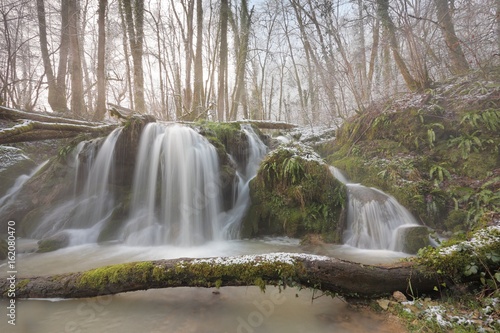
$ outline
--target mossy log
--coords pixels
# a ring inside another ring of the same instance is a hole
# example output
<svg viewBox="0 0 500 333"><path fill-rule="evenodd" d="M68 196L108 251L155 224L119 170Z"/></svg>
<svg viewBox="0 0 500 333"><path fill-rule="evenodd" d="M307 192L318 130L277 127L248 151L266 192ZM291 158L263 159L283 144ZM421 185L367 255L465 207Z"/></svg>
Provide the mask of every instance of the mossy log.
<svg viewBox="0 0 500 333"><path fill-rule="evenodd" d="M425 274L410 263L399 263L388 266L372 266L321 256L291 253L274 253L261 255L251 255L235 257L198 259L179 259L148 261L113 265L82 272L48 276L26 277L17 277L15 292L17 298L76 298L89 297L156 288L189 287L202 287L243 286L256 285L264 289L266 285L310 287L334 294L349 297L369 298L392 294L396 290L415 295L432 290L437 282L434 276ZM12 281L8 279L0 279L0 290L3 298L7 297Z"/></svg>

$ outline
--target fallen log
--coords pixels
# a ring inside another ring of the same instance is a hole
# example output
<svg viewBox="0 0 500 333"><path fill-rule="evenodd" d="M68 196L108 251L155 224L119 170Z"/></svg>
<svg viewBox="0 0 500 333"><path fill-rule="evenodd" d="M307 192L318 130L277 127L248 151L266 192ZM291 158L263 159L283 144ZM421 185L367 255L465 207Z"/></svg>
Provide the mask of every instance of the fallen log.
<svg viewBox="0 0 500 333"><path fill-rule="evenodd" d="M298 125L288 123L284 122L279 122L260 120L244 120L242 121L238 121L242 124L246 123L254 125L259 128L262 129L288 130L293 129L298 127Z"/></svg>
<svg viewBox="0 0 500 333"><path fill-rule="evenodd" d="M6 129L0 130L0 144L33 141L51 139L56 139L74 137L81 133L89 133L108 134L118 126L113 124L101 125L76 124L68 123L49 123L29 120L22 123Z"/></svg>
<svg viewBox="0 0 500 333"><path fill-rule="evenodd" d="M102 125L102 123L91 122L87 121L79 120L68 118L58 117L41 113L28 112L20 110L9 108L4 106L0 106L0 118L12 120L30 120L48 123L62 123L78 125L95 126Z"/></svg>
<svg viewBox="0 0 500 333"><path fill-rule="evenodd" d="M425 274L409 263L398 263L388 266L379 266L367 265L321 256L291 253L272 253L272 254L231 257L222 257L202 259L178 259L149 261L112 265L83 272L20 278L14 279L0 279L1 296L5 299L14 288L16 298L76 298L89 297L156 288L244 286L256 285L264 289L266 285L310 287L334 294L348 297L371 298L391 294L397 290L416 296L423 292L431 291L437 283L436 277Z"/></svg>

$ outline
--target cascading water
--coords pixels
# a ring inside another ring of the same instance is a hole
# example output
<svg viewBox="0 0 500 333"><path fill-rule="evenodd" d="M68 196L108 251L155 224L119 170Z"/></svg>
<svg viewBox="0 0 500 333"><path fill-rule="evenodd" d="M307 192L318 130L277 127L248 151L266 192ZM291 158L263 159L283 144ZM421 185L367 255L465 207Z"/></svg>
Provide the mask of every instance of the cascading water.
<svg viewBox="0 0 500 333"><path fill-rule="evenodd" d="M70 244L74 245L96 241L104 223L110 217L114 203L113 193L109 191L108 185L109 179L113 172L113 162L115 146L118 139L121 133L122 129L118 128L111 133L104 141L92 164L83 190L81 194L77 194L71 199L53 210L51 213L44 217L33 233L33 238L44 238L56 235L61 232L66 233L69 237ZM75 153L73 167L76 168L75 172L76 176L81 171L79 167L78 154ZM83 146L78 145L76 152L80 152ZM75 175L75 187L77 180Z"/></svg>
<svg viewBox="0 0 500 333"><path fill-rule="evenodd" d="M13 185L5 194L5 195L0 198L0 215L3 208L8 206L12 202L15 200L21 189L26 182L32 177L41 169L45 166L48 161L48 159L41 164L33 169L29 174L24 174L18 177L15 181Z"/></svg>
<svg viewBox="0 0 500 333"><path fill-rule="evenodd" d="M241 126L248 139L248 163L242 172L237 172L236 193L232 208L226 212L222 211L218 156L215 147L204 137L191 128L177 125L166 126L158 123L153 123L146 126L141 137L134 178L130 217L121 232L121 236L128 245L162 245L166 244L185 246L197 245L205 242L236 238L235 226L239 224L248 206L249 198L248 181L255 176L260 161L268 149L258 137L250 126Z"/></svg>
<svg viewBox="0 0 500 333"><path fill-rule="evenodd" d="M234 191L235 195L235 200L233 208L229 212L225 213L224 219L225 221L223 231L224 239L233 239L238 238L240 229L240 224L250 204L250 198L249 183L256 175L261 161L267 152L267 147L258 136L250 125L245 124L241 126L248 139L248 160L245 169L242 173L237 172L237 181L235 184L236 187Z"/></svg>
<svg viewBox="0 0 500 333"><path fill-rule="evenodd" d="M348 191L348 202L347 225L343 236L345 244L358 248L369 249L383 249L395 251L403 251L404 245L400 239L402 229L419 225L418 223L409 211L401 205L392 197L377 189L366 187L362 185L349 183L343 174L336 168L330 166L330 170L337 179L346 184Z"/></svg>
<svg viewBox="0 0 500 333"><path fill-rule="evenodd" d="M221 210L219 182L219 163L216 149L208 140L191 128L177 125L166 126L158 123L151 123L146 126L141 137L135 172L130 217L122 232L123 239L130 245L158 245L169 244L187 246L220 239L221 226L218 217Z"/></svg>

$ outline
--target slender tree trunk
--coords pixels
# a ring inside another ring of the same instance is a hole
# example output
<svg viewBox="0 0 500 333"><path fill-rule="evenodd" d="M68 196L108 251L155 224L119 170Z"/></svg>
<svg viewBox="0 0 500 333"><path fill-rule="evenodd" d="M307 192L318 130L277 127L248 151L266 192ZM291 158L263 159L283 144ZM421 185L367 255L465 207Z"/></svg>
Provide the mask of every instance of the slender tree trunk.
<svg viewBox="0 0 500 333"><path fill-rule="evenodd" d="M203 73L203 5L203 0L196 0L196 15L197 17L196 21L197 27L196 46L196 50L194 66L194 85L193 96L192 109L193 119L196 119L203 111L205 107L204 100Z"/></svg>
<svg viewBox="0 0 500 333"><path fill-rule="evenodd" d="M227 107L226 103L227 93L226 75L228 66L227 62L228 54L228 46L227 35L228 29L229 5L228 0L221 0L220 17L220 50L219 55L220 61L219 61L218 84L217 108L218 118L219 121L223 121L225 112Z"/></svg>
<svg viewBox="0 0 500 333"><path fill-rule="evenodd" d="M37 0L37 12L41 52L45 73L48 83L48 103L55 112L67 111L65 85L59 85L52 69L52 65L48 48L47 31L46 17L44 0ZM64 58L65 52L68 45L64 44L67 39L62 37L67 35L66 27L67 23L67 5L65 1L62 1L62 14L61 12L62 23L60 59ZM63 83L65 78L66 73L64 68ZM59 67L62 73L63 68Z"/></svg>
<svg viewBox="0 0 500 333"><path fill-rule="evenodd" d="M448 0L434 0L436 6L438 21L440 24L448 50L449 59L452 73L457 74L465 74L469 69L469 65L462 50L461 43L456 34L449 7Z"/></svg>
<svg viewBox="0 0 500 333"><path fill-rule="evenodd" d="M377 9L379 17L388 35L389 43L394 59L399 70L409 90L414 91L424 88L421 84L414 79L411 74L399 51L399 47L397 38L396 33L396 28L389 14L389 0L377 0Z"/></svg>
<svg viewBox="0 0 500 333"><path fill-rule="evenodd" d="M106 18L107 0L99 0L98 15L98 36L97 69L97 97L96 110L92 120L96 121L103 120L106 110L106 84L105 61L105 45L106 37L105 24Z"/></svg>
<svg viewBox="0 0 500 333"><path fill-rule="evenodd" d="M80 50L81 50L79 42L79 15L76 0L67 0L69 8L69 29L70 39L71 61L71 110L74 116L78 118L83 117L85 109L84 103L82 60Z"/></svg>
<svg viewBox="0 0 500 333"><path fill-rule="evenodd" d="M129 98L129 108L134 110L134 101L133 84L131 75L130 56L129 58L128 41L129 39L127 38L128 34L127 29L127 21L125 17L124 0L119 0L119 12L121 21L121 25L123 36L123 48L125 60L126 72L127 83Z"/></svg>
<svg viewBox="0 0 500 333"><path fill-rule="evenodd" d="M375 65L378 51L379 47L380 33L380 20L377 18L375 18L376 21L373 30L373 42L371 50L369 67L368 72L367 83L368 101L371 101L371 96L373 83L373 79L375 70Z"/></svg>
<svg viewBox="0 0 500 333"><path fill-rule="evenodd" d="M56 80L57 84L57 88L56 92L57 96L61 101L59 102L61 107L64 107L59 111L68 111L67 105L67 89L66 82L68 71L68 60L70 53L70 32L69 17L69 1L61 0L61 39L59 55L59 60L57 78Z"/></svg>
<svg viewBox="0 0 500 333"><path fill-rule="evenodd" d="M497 51L500 55L500 0L495 0L496 8L496 35L497 47Z"/></svg>
<svg viewBox="0 0 500 333"><path fill-rule="evenodd" d="M245 84L246 64L247 64L249 40L251 23L253 12L253 8L249 13L247 0L241 0L240 28L239 45L236 53L237 59L236 80L234 96L231 106L230 119L232 120L236 120L239 106L241 101L242 94L246 88Z"/></svg>
<svg viewBox="0 0 500 333"><path fill-rule="evenodd" d="M127 29L133 64L134 90L134 94L135 110L140 113L145 113L144 80L142 59L143 55L143 43L144 35L143 31L144 15L144 0L135 0L133 7L130 0L122 0Z"/></svg>
<svg viewBox="0 0 500 333"><path fill-rule="evenodd" d="M363 0L358 0L358 30L359 38L357 66L359 75L359 80L362 91L361 95L363 104L369 100L369 86L367 76L367 70L366 65L367 61L366 56L365 26L364 14L363 11L364 5Z"/></svg>

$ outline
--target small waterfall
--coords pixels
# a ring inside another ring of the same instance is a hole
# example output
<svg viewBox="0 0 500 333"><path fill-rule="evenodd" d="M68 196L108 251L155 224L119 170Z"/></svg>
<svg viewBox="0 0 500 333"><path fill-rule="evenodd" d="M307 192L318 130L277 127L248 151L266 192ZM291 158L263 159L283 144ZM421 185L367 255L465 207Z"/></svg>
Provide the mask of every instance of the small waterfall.
<svg viewBox="0 0 500 333"><path fill-rule="evenodd" d="M249 182L256 176L260 163L267 152L267 147L258 136L250 125L245 124L241 126L248 139L248 161L243 174L237 173L237 181L235 184L236 187L234 191L235 195L235 202L233 207L229 212L225 213L223 234L225 239L234 239L238 238L240 229L240 224L250 204L250 197Z"/></svg>
<svg viewBox="0 0 500 333"><path fill-rule="evenodd" d="M256 175L261 161L267 152L267 147L255 132L251 126L247 124L241 125L242 129L248 138L248 160L244 176L247 181L252 178Z"/></svg>
<svg viewBox="0 0 500 333"><path fill-rule="evenodd" d="M205 138L189 127L176 125L166 126L156 123L151 123L146 126L141 137L138 157L135 171L130 218L122 232L125 242L131 245L155 245L172 244L186 246L198 244L211 240L221 239L219 216L221 210L219 178L219 165L217 151Z"/></svg>
<svg viewBox="0 0 500 333"><path fill-rule="evenodd" d="M74 245L91 242L95 242L103 225L109 218L113 210L114 202L113 194L109 189L108 184L113 171L114 150L117 141L123 129L119 128L113 131L104 141L93 161L88 172L88 176L82 193L78 194L74 190L74 197L54 209L47 215L42 220L33 233L33 238L46 238L64 232L69 236L71 245ZM79 153L84 146L78 145L74 154L72 166L75 168L75 188L76 186L78 173L83 172L78 161L79 157Z"/></svg>
<svg viewBox="0 0 500 333"><path fill-rule="evenodd" d="M349 183L343 174L336 168L330 167L332 174L340 181L346 184L348 192L348 201L347 226L343 234L344 243L354 247L366 249L383 249L397 251L403 251L404 245L400 240L402 230L412 226L418 226L419 224L408 210L398 203L396 199L377 189L366 187L362 185Z"/></svg>
<svg viewBox="0 0 500 333"><path fill-rule="evenodd" d="M46 160L38 166L33 169L29 174L25 174L18 177L12 187L6 192L4 196L0 198L0 208L0 214L5 206L6 207L15 200L21 189L25 183L35 175L38 171L44 167L49 160Z"/></svg>

